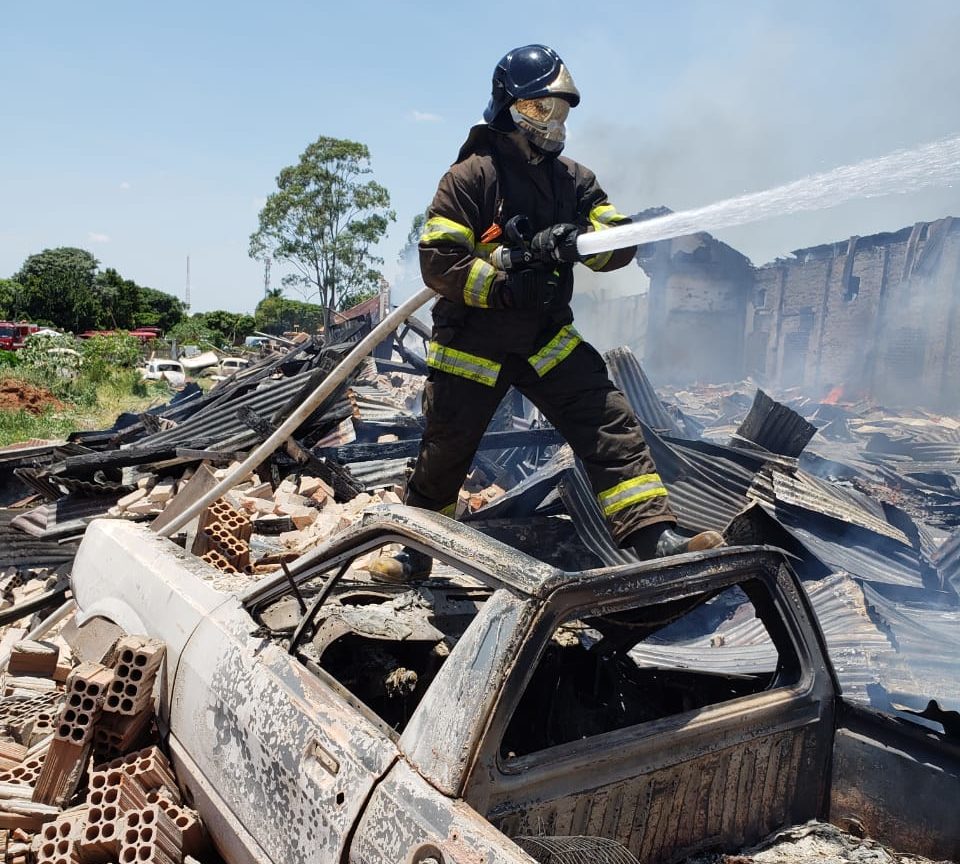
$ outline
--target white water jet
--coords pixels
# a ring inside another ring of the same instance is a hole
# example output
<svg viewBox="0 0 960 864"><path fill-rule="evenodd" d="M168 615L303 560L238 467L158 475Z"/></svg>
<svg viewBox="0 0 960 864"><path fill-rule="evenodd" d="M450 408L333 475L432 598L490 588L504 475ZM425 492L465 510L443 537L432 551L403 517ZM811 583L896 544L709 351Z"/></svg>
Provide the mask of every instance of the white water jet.
<svg viewBox="0 0 960 864"><path fill-rule="evenodd" d="M933 186L946 185L960 178L960 136L933 142L913 149L897 151L888 155L837 168L764 191L747 194L709 205L615 228L581 235L577 242L578 252L584 256L694 233L731 227L798 212L825 209L853 199L877 197L890 194L904 194Z"/></svg>

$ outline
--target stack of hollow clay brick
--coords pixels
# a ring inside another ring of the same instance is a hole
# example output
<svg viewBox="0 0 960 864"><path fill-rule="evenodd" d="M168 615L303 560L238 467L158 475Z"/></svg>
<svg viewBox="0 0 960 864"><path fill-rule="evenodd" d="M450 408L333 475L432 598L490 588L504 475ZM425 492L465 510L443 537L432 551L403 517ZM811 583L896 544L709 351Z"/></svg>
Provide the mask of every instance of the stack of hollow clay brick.
<svg viewBox="0 0 960 864"><path fill-rule="evenodd" d="M208 844L198 814L183 802L171 765L157 745L153 721L153 689L164 660L164 643L144 638L125 636L116 643L105 663L80 662L65 674L58 655L52 663L47 650L28 643L11 652L22 656L12 667L21 674L5 674L0 702L0 864L182 864L187 857L202 855ZM41 671L49 673L47 689L39 687L36 678Z"/></svg>
<svg viewBox="0 0 960 864"><path fill-rule="evenodd" d="M206 562L227 573L251 572L249 543L252 533L252 524L246 514L240 512L223 499L219 499L203 512L199 521L197 536L193 548L194 554L198 555Z"/></svg>

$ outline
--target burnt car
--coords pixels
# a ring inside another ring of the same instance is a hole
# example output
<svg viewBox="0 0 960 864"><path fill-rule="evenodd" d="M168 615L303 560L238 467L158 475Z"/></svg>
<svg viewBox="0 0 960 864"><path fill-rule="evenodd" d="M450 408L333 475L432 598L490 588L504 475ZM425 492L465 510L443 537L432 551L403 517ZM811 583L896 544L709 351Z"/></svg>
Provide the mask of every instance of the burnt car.
<svg viewBox="0 0 960 864"><path fill-rule="evenodd" d="M708 849L732 850L758 841L778 828L818 818L932 858L960 858L960 829L954 808L960 786L960 757L955 738L844 702L810 604L782 552L770 548L742 547L580 572L564 572L435 513L384 507L279 573L239 593L223 590L223 574L141 526L102 519L89 526L74 567L73 585L82 620L105 617L128 631L163 639L169 648L159 710L180 781L227 860L286 862L529 862L561 847L626 852L642 862L671 862ZM430 580L413 586L376 584L361 569L365 557L394 543L412 544L440 561ZM735 646L724 643L718 624L750 622L754 637Z"/></svg>

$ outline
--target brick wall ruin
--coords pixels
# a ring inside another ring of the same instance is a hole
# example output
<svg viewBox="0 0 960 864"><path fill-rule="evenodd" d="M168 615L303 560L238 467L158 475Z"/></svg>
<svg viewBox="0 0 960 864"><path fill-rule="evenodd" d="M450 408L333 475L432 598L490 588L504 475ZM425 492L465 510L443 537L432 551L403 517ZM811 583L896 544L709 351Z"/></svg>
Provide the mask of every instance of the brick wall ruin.
<svg viewBox="0 0 960 864"><path fill-rule="evenodd" d="M735 250L705 233L655 244L642 248L638 261L650 278L645 362L653 375L665 382L721 382L751 376L769 386L800 386L818 396L841 384L847 396L867 395L889 404L916 405L945 410L960 406L960 219L950 217L889 232L794 251L793 257L757 267Z"/></svg>

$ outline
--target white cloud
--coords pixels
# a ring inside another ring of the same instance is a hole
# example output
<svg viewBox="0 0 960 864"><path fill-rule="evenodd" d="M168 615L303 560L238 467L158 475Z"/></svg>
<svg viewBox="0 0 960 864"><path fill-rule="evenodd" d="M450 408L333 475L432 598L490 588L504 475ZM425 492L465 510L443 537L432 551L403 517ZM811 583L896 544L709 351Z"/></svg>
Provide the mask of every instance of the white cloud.
<svg viewBox="0 0 960 864"><path fill-rule="evenodd" d="M109 243L111 240L110 236L104 233L94 232L88 232L88 238L90 242L97 243Z"/></svg>
<svg viewBox="0 0 960 864"><path fill-rule="evenodd" d="M417 122L441 122L443 118L440 115L433 113L415 110L411 112L412 119Z"/></svg>
<svg viewBox="0 0 960 864"><path fill-rule="evenodd" d="M131 188L131 184L127 181L122 181L118 187L122 190L128 190Z"/></svg>

